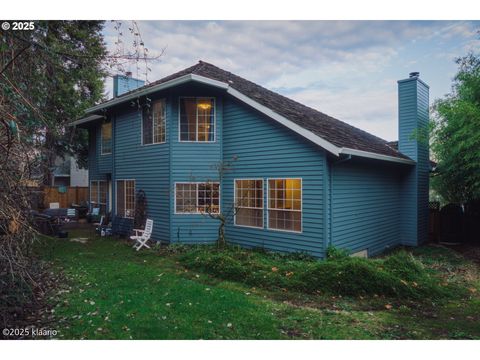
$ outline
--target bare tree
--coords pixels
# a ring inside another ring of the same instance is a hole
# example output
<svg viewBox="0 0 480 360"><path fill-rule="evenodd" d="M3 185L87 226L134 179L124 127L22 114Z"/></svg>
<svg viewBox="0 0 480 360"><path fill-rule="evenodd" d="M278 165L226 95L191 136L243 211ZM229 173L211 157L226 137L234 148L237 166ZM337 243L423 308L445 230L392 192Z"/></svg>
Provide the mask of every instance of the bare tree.
<svg viewBox="0 0 480 360"><path fill-rule="evenodd" d="M214 195L211 195L209 199L207 198L207 203L200 213L204 216L218 221L217 238L216 243L219 248L224 248L227 244L227 240L225 234L225 228L228 222L233 220L239 209L238 205L241 199L237 199L226 206L222 206L214 204L213 199ZM222 184L226 173L233 170L234 164L239 158L235 156L230 160L222 160L215 163L210 167L216 172L216 176L214 178L205 180L206 187L211 189L209 194L213 194L215 184ZM195 181L195 177L191 176L192 181Z"/></svg>

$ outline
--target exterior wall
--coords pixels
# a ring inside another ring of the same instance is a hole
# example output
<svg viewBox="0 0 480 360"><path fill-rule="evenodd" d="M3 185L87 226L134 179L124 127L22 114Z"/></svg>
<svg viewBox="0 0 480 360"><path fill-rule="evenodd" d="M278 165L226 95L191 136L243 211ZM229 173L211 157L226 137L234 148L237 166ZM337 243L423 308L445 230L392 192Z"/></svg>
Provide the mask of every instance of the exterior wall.
<svg viewBox="0 0 480 360"><path fill-rule="evenodd" d="M416 77L398 81L399 111L399 151L418 162L407 175L403 184L402 193L402 244L414 246L426 241L428 236L428 201L429 179L429 154L428 141L421 137L428 132L428 121L429 103L428 86Z"/></svg>
<svg viewBox="0 0 480 360"><path fill-rule="evenodd" d="M325 208L323 183L325 174L326 156L322 149L293 133L279 124L233 99L225 98L224 105L223 157L227 162L237 157L232 166L232 170L227 172L222 185L224 210L231 209L234 195L234 179L264 178L264 228L260 229L236 226L231 218L226 227L226 236L228 241L248 247L257 247L288 252L303 251L318 257L324 257ZM289 177L302 178L303 188L302 194L303 208L302 221L303 233L298 233L267 229L267 178Z"/></svg>
<svg viewBox="0 0 480 360"><path fill-rule="evenodd" d="M342 161L336 164L333 161L330 169L332 174L331 239L331 244L336 247L346 249L353 253L367 249L369 256L377 254L388 248L398 245L401 241L400 231L401 227L401 197L402 171L406 169L398 165L390 165L383 162L353 159Z"/></svg>
<svg viewBox="0 0 480 360"><path fill-rule="evenodd" d="M224 213L233 207L234 179L264 178L264 227L260 229L235 226L231 217L226 226L227 241L248 247L259 247L286 252L303 251L323 259L328 243L354 252L367 249L372 256L389 247L404 243L411 236L407 232L417 227L411 224L417 219L412 213L411 201L416 205L414 194L409 194L421 180L418 172L407 171L413 167L379 161L354 159L336 164L324 150L253 109L216 89L198 85L185 85L151 97L165 97L167 101L167 135L165 144L141 145L141 112L128 106L117 107L112 115L113 127L113 155L100 155L100 123L90 128L89 180L107 180L111 175L112 183L113 212L115 213L115 180L135 179L136 191L145 190L147 200L148 217L154 220L153 240L169 242L194 243L214 242L217 238L218 221L199 214L175 214L175 182L219 181L218 172L212 167L222 161L232 161L231 170L226 172L221 184L221 206ZM269 178L290 178L302 178L302 233L268 230L267 183ZM215 97L216 115L215 123L216 131L215 143L179 142L179 100L181 96Z"/></svg>
<svg viewBox="0 0 480 360"><path fill-rule="evenodd" d="M107 180L107 174L112 172L112 155L100 155L100 124L95 124L89 128L89 153L88 160L89 178L89 182L92 180Z"/></svg>
<svg viewBox="0 0 480 360"><path fill-rule="evenodd" d="M169 183L170 168L169 163L169 139L163 144L142 145L141 132L141 112L131 108L125 108L118 111L114 119L114 143L113 152L114 156L113 191L113 212L116 213L116 180L135 180L135 191L144 190L146 195L147 203L147 216L154 221L152 239L158 241L169 241L170 234L169 219L170 210L169 201L170 192ZM167 119L171 118L171 107L167 104ZM167 133L171 132L169 123L167 120Z"/></svg>
<svg viewBox="0 0 480 360"><path fill-rule="evenodd" d="M171 125L168 135L171 146L171 173L170 177L171 191L170 201L171 211L170 215L171 237L171 242L192 243L202 243L217 241L218 221L210 218L206 215L196 214L175 214L175 182L191 182L218 181L219 175L213 166L222 160L222 147L223 99L221 94L210 88L199 86L183 86L170 93L169 100L172 105L171 117L169 121ZM193 96L214 97L216 110L215 117L215 125L216 129L215 142L204 143L198 142L179 142L179 97ZM221 190L221 199L224 197Z"/></svg>
<svg viewBox="0 0 480 360"><path fill-rule="evenodd" d="M90 184L92 180L101 180L108 181L113 165L111 163L112 159L112 155L100 155L100 123L95 123L88 128L89 138L88 170L88 180L89 192L90 190ZM110 206L110 198L111 197L107 196L107 210ZM90 201L90 192L88 198Z"/></svg>

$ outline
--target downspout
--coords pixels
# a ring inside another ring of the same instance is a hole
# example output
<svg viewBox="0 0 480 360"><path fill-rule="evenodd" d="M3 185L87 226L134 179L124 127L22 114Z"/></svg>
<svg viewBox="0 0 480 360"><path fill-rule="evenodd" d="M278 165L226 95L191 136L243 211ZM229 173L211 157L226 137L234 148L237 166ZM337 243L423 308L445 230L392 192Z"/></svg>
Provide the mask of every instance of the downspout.
<svg viewBox="0 0 480 360"><path fill-rule="evenodd" d="M114 195L116 191L115 181L116 177L115 159L116 153L116 119L117 117L115 113L112 118L112 130L113 128L112 134L113 140L112 138L113 143L112 160L112 166L111 187L111 205L110 203L111 209L111 217L113 220L113 214L115 213L116 203L115 204L115 209L114 206L115 199Z"/></svg>
<svg viewBox="0 0 480 360"><path fill-rule="evenodd" d="M330 166L329 173L329 233L328 246L332 246L332 220L333 214L332 210L333 196L333 166L336 165L349 161L352 157L352 155L349 155L344 158L338 160L334 162L330 163L329 168Z"/></svg>

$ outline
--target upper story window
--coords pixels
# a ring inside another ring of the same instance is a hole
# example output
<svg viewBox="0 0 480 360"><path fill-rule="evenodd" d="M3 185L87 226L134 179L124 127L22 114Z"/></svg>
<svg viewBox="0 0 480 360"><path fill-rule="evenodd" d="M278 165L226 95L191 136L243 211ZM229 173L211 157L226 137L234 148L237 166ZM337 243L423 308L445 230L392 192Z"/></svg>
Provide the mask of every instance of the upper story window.
<svg viewBox="0 0 480 360"><path fill-rule="evenodd" d="M286 178L282 179L268 179L268 228L271 229L298 232L302 232L302 180L298 178Z"/></svg>
<svg viewBox="0 0 480 360"><path fill-rule="evenodd" d="M153 101L153 106L147 107L143 110L142 127L142 141L143 145L163 143L166 141L166 103L164 99Z"/></svg>
<svg viewBox="0 0 480 360"><path fill-rule="evenodd" d="M103 155L112 153L112 123L110 122L106 122L108 123L103 123L101 129L101 154Z"/></svg>
<svg viewBox="0 0 480 360"><path fill-rule="evenodd" d="M186 98L180 98L180 141L191 142L215 142L215 102L214 98Z"/></svg>
<svg viewBox="0 0 480 360"><path fill-rule="evenodd" d="M243 179L241 180L235 180L235 225L263 228L264 224L263 219L263 197L263 179Z"/></svg>

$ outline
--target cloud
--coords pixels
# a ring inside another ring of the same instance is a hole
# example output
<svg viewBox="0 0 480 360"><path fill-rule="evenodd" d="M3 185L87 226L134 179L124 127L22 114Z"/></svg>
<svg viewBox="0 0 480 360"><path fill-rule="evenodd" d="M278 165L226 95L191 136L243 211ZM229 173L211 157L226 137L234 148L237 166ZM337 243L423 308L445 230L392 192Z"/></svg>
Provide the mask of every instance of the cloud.
<svg viewBox="0 0 480 360"><path fill-rule="evenodd" d="M376 135L392 140L397 137L396 114L396 79L407 74L407 68L426 69L427 74L431 62L446 63L452 60L440 56L450 56L462 47L479 45L475 41L475 30L479 24L470 22L419 21L140 21L139 26L145 43L152 55L166 47L166 51L160 62L151 65L152 70L148 77L152 81L204 60L306 104ZM109 48L113 50L116 36L111 23L105 29L106 38ZM125 36L125 44L132 40Z"/></svg>

